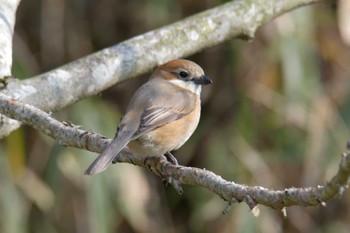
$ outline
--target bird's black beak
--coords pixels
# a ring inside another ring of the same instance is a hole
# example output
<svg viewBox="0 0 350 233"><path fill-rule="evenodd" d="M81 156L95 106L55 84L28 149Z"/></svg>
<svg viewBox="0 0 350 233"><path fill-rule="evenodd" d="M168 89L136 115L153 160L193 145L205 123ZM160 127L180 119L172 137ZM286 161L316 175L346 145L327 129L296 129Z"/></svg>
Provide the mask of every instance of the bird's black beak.
<svg viewBox="0 0 350 233"><path fill-rule="evenodd" d="M202 85L207 85L212 83L212 80L208 77L204 75L199 78L196 78L193 80L195 84Z"/></svg>

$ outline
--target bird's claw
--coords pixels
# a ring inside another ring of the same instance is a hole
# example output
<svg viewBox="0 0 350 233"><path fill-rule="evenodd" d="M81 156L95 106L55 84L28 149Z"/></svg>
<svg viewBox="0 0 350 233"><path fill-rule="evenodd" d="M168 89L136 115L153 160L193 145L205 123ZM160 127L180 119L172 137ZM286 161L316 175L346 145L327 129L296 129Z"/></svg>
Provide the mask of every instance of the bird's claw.
<svg viewBox="0 0 350 233"><path fill-rule="evenodd" d="M178 180L173 177L168 175L164 170L165 166L169 165L169 164L177 166L179 164L176 164L176 165L169 161L164 156L160 157L156 156L158 157L149 157L145 159L144 163L148 169L154 173L162 178L165 186L167 188L168 184L172 185L176 191L180 194L182 194L183 190L180 184L179 180Z"/></svg>
<svg viewBox="0 0 350 233"><path fill-rule="evenodd" d="M168 152L164 155L167 159L167 161L176 166L180 165L179 164L177 160L171 152Z"/></svg>

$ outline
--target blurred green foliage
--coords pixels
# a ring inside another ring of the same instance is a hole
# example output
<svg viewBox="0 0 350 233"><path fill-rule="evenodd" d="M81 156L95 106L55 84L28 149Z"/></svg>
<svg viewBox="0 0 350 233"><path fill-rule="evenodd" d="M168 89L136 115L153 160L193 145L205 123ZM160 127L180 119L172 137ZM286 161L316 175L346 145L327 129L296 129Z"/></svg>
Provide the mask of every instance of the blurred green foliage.
<svg viewBox="0 0 350 233"><path fill-rule="evenodd" d="M349 127L350 103L349 98L350 50L341 39L338 30L336 4L317 4L292 11L263 26L257 31L255 39L250 43L234 40L204 51L189 58L200 64L214 81L213 85L205 88L202 98L203 107L200 125L194 135L176 154L181 164L209 169L229 180L250 185L259 185L274 189L288 187L314 186L323 183L335 173L342 152L349 137ZM226 203L214 194L199 187L184 187L184 194L180 196L171 188L164 188L160 179L144 169L128 164L119 164L111 167L101 175L90 177L83 176L84 170L96 155L82 150L60 147L58 143L28 127L22 127L0 143L0 231L5 233L58 232L97 232L101 233L122 232L138 233L161 232L269 232L347 232L350 228L350 200L348 191L340 198L327 203L327 208L317 207L313 208L293 207L287 209L288 218L284 219L280 212L261 206L260 216L255 219L245 204L235 204L227 215L221 215ZM98 1L74 0L70 1L22 1L18 10L14 42L14 57L13 74L18 77L26 78L49 70L73 60L147 31L170 23L219 4L225 1L161 1L157 0L139 1L106 0ZM111 88L100 95L87 98L53 115L61 121L69 121L84 128L112 137L120 117L123 113L132 94L145 80L146 75Z"/></svg>

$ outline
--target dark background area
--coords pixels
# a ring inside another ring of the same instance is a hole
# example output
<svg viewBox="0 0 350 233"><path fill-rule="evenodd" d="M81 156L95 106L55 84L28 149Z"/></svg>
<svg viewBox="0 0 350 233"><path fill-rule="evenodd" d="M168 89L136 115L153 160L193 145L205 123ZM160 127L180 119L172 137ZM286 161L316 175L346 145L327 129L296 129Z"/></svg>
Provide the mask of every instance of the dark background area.
<svg viewBox="0 0 350 233"><path fill-rule="evenodd" d="M339 27L337 5L323 3L294 10L259 28L254 39L249 42L237 40L232 40L213 48L209 48L189 58L201 65L214 84L204 88L202 98L202 115L199 127L187 143L175 153L181 164L208 169L228 180L249 185L257 185L273 189L314 186L325 183L335 173L349 136L350 93L350 42L340 36ZM284 219L281 212L260 205L260 216L256 218L245 204L235 204L226 216L222 214L227 204L216 195L200 187L186 186L181 196L171 187L165 188L160 179L145 169L126 164L111 166L103 174L91 177L84 176L83 172L97 155L92 153L72 148L61 148L56 141L28 127L22 127L0 143L1 178L0 183L0 232L101 232L149 233L154 232L215 232L219 233L238 232L348 232L350 228L350 206L349 191L345 191L343 196L327 203L327 207L292 207L287 209L288 217ZM13 75L23 79L45 72L79 58L132 37L179 20L185 17L218 5L225 1L153 0L146 1L104 0L99 1L77 0L68 1L52 0L22 1L18 9L14 40L14 54ZM85 99L61 111L54 113L54 117L62 121L69 121L86 129L112 137L118 122L135 90L148 79L149 74L113 87L96 96Z"/></svg>

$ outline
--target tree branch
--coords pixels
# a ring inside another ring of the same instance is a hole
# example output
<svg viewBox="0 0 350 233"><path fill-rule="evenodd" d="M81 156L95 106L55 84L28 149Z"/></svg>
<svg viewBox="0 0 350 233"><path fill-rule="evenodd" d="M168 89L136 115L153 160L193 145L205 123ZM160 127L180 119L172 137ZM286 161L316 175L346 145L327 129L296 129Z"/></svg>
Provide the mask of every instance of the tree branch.
<svg viewBox="0 0 350 233"><path fill-rule="evenodd" d="M15 20L15 16L16 10L19 4L20 0L2 0L0 3L0 82L4 82L5 78L11 76L12 58L12 39L14 30Z"/></svg>
<svg viewBox="0 0 350 233"><path fill-rule="evenodd" d="M12 60L12 45L15 21L16 10L21 0L4 0L0 2L0 90L6 86L6 80L11 76ZM16 121L10 119L0 115L0 139L2 135L7 135L14 130L20 127L20 122Z"/></svg>
<svg viewBox="0 0 350 233"><path fill-rule="evenodd" d="M164 178L172 184L177 191L181 191L181 185L199 185L215 193L231 204L235 202L246 202L251 209L255 208L258 203L276 209L286 210L284 208L292 205L307 206L326 205L326 202L342 194L348 184L350 173L350 151L343 153L336 175L324 185L320 185L316 187L304 188L289 188L282 190L271 190L257 186L252 187L235 183L224 179L210 171L193 167L177 166L172 165L163 157L153 157L150 162L145 161L142 156L132 155L126 147L117 157L118 162L125 162L148 168L156 174ZM84 131L75 126L60 122L54 119L48 114L32 106L0 93L0 112L9 117L30 125L40 131L57 140L61 145L74 147L100 153L106 147L110 140L102 136L92 132Z"/></svg>
<svg viewBox="0 0 350 233"><path fill-rule="evenodd" d="M287 1L275 0L262 1L258 0L251 1L235 0L192 16L172 24L135 37L75 61L51 71L23 81L11 79L6 88L1 92L46 111L58 110L88 96L94 95L117 83L147 72L159 64L172 59L189 56L202 50L219 44L230 39L237 38L252 39L257 28L261 25L286 12L298 7L317 2L323 0L291 0ZM0 132L1 139L19 127L19 123L3 117Z"/></svg>

